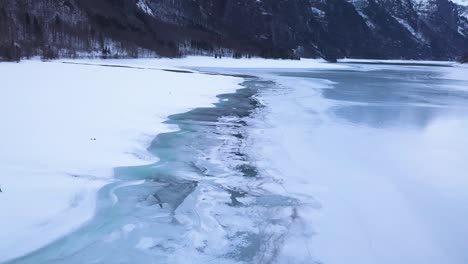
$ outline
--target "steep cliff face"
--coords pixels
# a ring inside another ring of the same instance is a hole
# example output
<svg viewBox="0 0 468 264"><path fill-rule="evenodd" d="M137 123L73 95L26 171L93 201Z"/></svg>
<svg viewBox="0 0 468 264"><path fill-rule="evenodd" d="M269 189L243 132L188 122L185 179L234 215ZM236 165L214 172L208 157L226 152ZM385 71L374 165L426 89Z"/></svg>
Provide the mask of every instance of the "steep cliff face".
<svg viewBox="0 0 468 264"><path fill-rule="evenodd" d="M355 0L349 2L354 8L341 9L334 6L345 6L337 1L325 1L328 9L324 9L328 18L328 23L335 26L328 28L327 32L340 48L342 53L338 56L365 57L425 59L454 59L460 56L460 52L468 46L466 30L468 29L466 17L459 15L462 8L447 0L430 0L426 1L414 0Z"/></svg>
<svg viewBox="0 0 468 264"><path fill-rule="evenodd" d="M460 62L461 63L468 63L468 52L467 52L461 57Z"/></svg>
<svg viewBox="0 0 468 264"><path fill-rule="evenodd" d="M72 56L86 54L98 54L106 56L135 56L144 51L153 51L164 56L175 56L194 53L236 55L248 55L285 58L300 57L323 57L331 60L342 57L368 58L457 59L468 47L468 8L447 0L251 0L247 1L223 0L61 0L0 0L0 57L11 57L15 55L51 55Z"/></svg>
<svg viewBox="0 0 468 264"><path fill-rule="evenodd" d="M312 15L310 7L310 1L305 0L243 1L224 0L210 1L194 0L196 1L146 0L148 6L153 10L154 16L166 22L179 25L183 27L206 32L214 36L218 41L226 43L239 43L239 46L249 46L253 51L265 56L292 56L296 55L320 56L322 53L318 45L325 36L321 27Z"/></svg>
<svg viewBox="0 0 468 264"><path fill-rule="evenodd" d="M236 1L229 0L211 1L199 1L145 0L150 8L155 11L155 16L172 23L209 31L220 38L249 41L266 49L278 48L299 56L320 56L329 58L338 57L382 58L441 59L455 59L463 48L468 46L467 33L467 17L462 15L462 11L467 9L448 0L356 0L352 1L340 0L288 0Z"/></svg>

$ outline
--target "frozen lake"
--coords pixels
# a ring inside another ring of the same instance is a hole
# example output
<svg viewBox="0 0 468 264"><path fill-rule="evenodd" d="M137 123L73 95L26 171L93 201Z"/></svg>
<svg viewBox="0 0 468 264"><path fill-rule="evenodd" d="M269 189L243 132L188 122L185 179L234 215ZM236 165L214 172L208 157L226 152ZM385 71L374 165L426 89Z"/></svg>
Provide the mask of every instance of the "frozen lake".
<svg viewBox="0 0 468 264"><path fill-rule="evenodd" d="M468 154L468 93L467 70L434 65L348 64L351 68L339 70L294 70L269 72L269 77L285 88L284 95L263 94L261 97L268 110L253 127L252 139L258 145L252 148L251 155L258 159L258 167L268 175L283 180L282 184L289 196L314 204L316 208L304 208L297 210L304 223L285 243L283 264L294 258L298 264L307 262L309 254L320 263L464 263L468 260L468 191L467 160ZM304 230L309 230L312 236L305 235Z"/></svg>
<svg viewBox="0 0 468 264"><path fill-rule="evenodd" d="M176 131L158 135L148 149L161 160L153 165L115 168L116 182L103 188L99 194L97 215L80 229L48 246L10 263L286 263L363 264L468 263L468 81L468 68L450 67L446 65L368 64L348 63L341 69L252 69L198 68L203 71L227 74L239 74L245 76L244 88L232 94L220 95L216 108L201 108L171 116L167 124L181 128Z"/></svg>

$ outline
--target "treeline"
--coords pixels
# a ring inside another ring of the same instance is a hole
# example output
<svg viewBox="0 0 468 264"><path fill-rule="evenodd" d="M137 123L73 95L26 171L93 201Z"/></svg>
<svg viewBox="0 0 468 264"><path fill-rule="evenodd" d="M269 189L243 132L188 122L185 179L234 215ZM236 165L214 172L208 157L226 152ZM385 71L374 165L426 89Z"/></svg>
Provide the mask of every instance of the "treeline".
<svg viewBox="0 0 468 264"><path fill-rule="evenodd" d="M140 17L140 24L133 21L126 21L125 17L118 19L112 15L112 8L102 14L98 12L87 13L81 5L85 4L86 0L74 1L34 0L1 0L0 5L0 60L16 61L22 58L28 58L36 56L46 59L53 59L59 57L101 57L105 58L118 57L156 56L156 54L173 57L180 55L177 44L173 41L157 38L155 34L145 29L145 15L140 11L136 9L131 12L134 17Z"/></svg>
<svg viewBox="0 0 468 264"><path fill-rule="evenodd" d="M298 57L291 50L270 45L260 45L241 35L231 36L212 31L201 25L194 26L180 25L163 21L147 14L138 8L134 0L61 0L0 0L0 60L17 61L22 58L39 57L46 59L52 59L60 57L76 58L81 57L96 57L109 58L151 56L176 57L188 54L198 54L216 56L231 56L237 58L255 56L274 58L293 58Z"/></svg>

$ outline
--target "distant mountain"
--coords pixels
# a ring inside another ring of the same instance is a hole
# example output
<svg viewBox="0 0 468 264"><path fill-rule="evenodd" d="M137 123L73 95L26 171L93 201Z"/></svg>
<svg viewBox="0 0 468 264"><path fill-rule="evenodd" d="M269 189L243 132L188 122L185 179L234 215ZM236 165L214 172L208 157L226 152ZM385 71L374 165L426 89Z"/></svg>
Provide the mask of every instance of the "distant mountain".
<svg viewBox="0 0 468 264"><path fill-rule="evenodd" d="M178 56L188 54L198 54L230 56L257 56L278 58L321 57L331 60L344 57L360 58L456 60L468 49L468 0L251 0L46 0L0 0L0 57L11 60L21 56L31 56L38 55L50 58L58 56L101 56L105 57L120 56L144 56L158 54L162 56Z"/></svg>

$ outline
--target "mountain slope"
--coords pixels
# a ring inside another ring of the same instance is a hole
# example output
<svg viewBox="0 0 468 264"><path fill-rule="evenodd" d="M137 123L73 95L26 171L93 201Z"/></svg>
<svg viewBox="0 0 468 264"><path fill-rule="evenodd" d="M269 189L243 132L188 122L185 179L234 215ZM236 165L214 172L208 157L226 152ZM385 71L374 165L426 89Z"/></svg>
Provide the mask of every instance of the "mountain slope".
<svg viewBox="0 0 468 264"><path fill-rule="evenodd" d="M163 56L177 56L187 54L249 55L282 58L305 57L321 57L331 60L342 57L391 59L395 58L418 59L457 59L468 47L468 10L463 0L457 0L458 4L448 0L257 0L245 1L223 0L71 0L1 0L0 5L0 57L11 59L21 56L43 55L47 57L92 55L97 56L127 56L150 55L154 52Z"/></svg>

